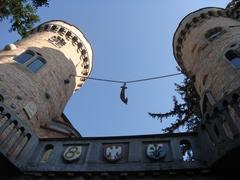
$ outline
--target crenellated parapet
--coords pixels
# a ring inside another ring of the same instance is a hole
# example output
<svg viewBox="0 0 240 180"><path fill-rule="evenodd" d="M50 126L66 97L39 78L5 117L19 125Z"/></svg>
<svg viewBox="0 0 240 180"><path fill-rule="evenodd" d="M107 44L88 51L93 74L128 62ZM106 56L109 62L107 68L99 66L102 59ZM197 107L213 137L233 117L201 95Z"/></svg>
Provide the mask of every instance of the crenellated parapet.
<svg viewBox="0 0 240 180"><path fill-rule="evenodd" d="M0 53L0 101L13 110L22 120L31 125L33 130L37 133L39 137L70 137L79 135L71 125L71 123L62 115L67 102L74 92L80 88L88 77L91 71L93 54L90 44L80 30L74 26L59 20L55 20L41 24L30 32L28 37L22 39L12 44L6 46Z"/></svg>
<svg viewBox="0 0 240 180"><path fill-rule="evenodd" d="M70 78L76 78L77 83L76 86L75 91L79 89L83 84L91 72L93 64L92 57L93 59L93 53L91 47L89 43L86 39L85 37L78 28L63 21L55 20L57 21L52 21L46 22L33 29L28 33L31 35L40 32L50 32L56 34L47 40L52 43L55 47L61 48L65 46L67 41L70 45L74 48L79 57L74 60L75 65L77 74L71 74ZM79 76L83 76L81 77L75 77L75 75Z"/></svg>
<svg viewBox="0 0 240 180"><path fill-rule="evenodd" d="M225 9L213 8L204 8L189 14L183 19L175 33L173 41L173 49L176 60L186 74L195 81L194 84L197 91L201 98L203 98L206 91L210 91L215 100L221 99L226 94L240 86L236 78L238 77L237 67L231 64L230 55L226 54L234 45L238 43L238 39L240 35L237 27L240 25L239 21L230 17ZM226 77L221 74L225 71L229 75Z"/></svg>
<svg viewBox="0 0 240 180"><path fill-rule="evenodd" d="M197 11L191 13L184 18L180 23L174 35L173 42L173 50L175 57L175 58L182 69L188 72L185 68L184 66L184 62L182 60L183 53L182 51L186 40L190 38L191 31L192 31L200 26L205 22L213 18L223 17L224 18L228 17L227 12L226 14L225 9L219 8L204 8Z"/></svg>

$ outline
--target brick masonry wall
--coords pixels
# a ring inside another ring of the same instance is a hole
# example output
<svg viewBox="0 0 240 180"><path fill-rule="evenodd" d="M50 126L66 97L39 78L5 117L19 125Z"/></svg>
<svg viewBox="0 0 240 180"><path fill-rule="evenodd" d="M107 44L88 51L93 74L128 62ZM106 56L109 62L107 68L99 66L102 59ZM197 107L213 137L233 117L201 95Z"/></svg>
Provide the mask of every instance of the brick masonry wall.
<svg viewBox="0 0 240 180"><path fill-rule="evenodd" d="M68 100L74 91L78 89L84 83L80 79L70 75L82 74L84 67L83 61L81 58L81 51L73 43L71 39L50 30L34 31L30 36L15 43L17 49L7 50L2 50L0 53L0 93L4 98L4 104L12 108L16 114L28 124L32 127L39 137L43 138L52 137L63 137L65 136L56 132L40 128L41 126L45 126L52 119L60 117ZM27 49L40 53L47 63L37 73L32 73L25 65L19 64L14 61L14 57L19 55ZM92 51L89 44L78 29L66 23L59 21L48 22L48 23L60 25L68 31L76 34L84 42L83 47L85 47L89 57L88 74L85 75L88 76L91 70L92 62ZM37 112L33 117L29 118L23 108L30 102L35 104L37 108ZM48 42L55 37L53 36L62 38L66 43L61 47L57 47L56 44ZM68 83L63 82L68 79ZM43 27L45 24L39 26Z"/></svg>
<svg viewBox="0 0 240 180"><path fill-rule="evenodd" d="M174 41L174 50L175 56L179 64L190 77L195 77L195 88L202 98L207 90L210 90L213 96L218 102L224 95L228 94L240 86L239 75L240 77L240 71L233 66L227 59L225 56L226 52L232 44L239 42L240 37L239 28L231 28L228 26L240 25L240 22L227 16L224 10L216 8L205 8L192 13L185 17L175 34ZM207 40L205 37L206 32L211 29L216 27L223 27L226 33L224 33L212 41Z"/></svg>

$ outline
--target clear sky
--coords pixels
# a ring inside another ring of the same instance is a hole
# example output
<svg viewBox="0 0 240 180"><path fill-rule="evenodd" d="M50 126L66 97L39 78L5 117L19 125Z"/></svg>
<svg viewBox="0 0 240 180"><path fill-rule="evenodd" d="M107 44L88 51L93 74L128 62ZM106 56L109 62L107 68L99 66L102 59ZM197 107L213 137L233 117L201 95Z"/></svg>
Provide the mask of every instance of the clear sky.
<svg viewBox="0 0 240 180"><path fill-rule="evenodd" d="M41 23L48 20L59 19L64 20L75 25L81 29L91 43L94 53L94 63L93 70L91 74L92 77L119 80L125 81L176 73L176 63L173 56L172 49L172 38L175 30L181 19L192 11L205 7L225 7L230 0L118 0L50 0L50 6L47 8L40 8L38 12L41 19ZM121 85L88 80L82 88L76 93L71 98L65 109L65 113L79 132L84 136L108 136L129 135L150 134L161 133L161 129L169 124L173 119L168 119L165 123L161 123L157 120L150 117L146 112L164 112L169 110L172 106L172 96L176 95L174 83L178 83L182 81L182 75L169 78L133 84L129 84L126 93L129 99L128 105L123 104L119 97ZM10 26L9 22L0 22L0 48L9 43L16 41L19 37L16 32L8 33Z"/></svg>

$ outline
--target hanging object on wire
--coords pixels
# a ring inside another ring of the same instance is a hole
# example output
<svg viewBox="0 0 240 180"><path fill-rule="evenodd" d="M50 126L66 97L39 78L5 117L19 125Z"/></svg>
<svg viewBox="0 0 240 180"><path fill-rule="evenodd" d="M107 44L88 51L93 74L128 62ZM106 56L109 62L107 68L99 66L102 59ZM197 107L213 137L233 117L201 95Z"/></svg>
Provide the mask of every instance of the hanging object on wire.
<svg viewBox="0 0 240 180"><path fill-rule="evenodd" d="M183 74L180 72L181 73L170 74L161 76L146 78L133 80L127 81L114 80L110 79L97 78L93 77L89 77L78 75L70 74L69 78L70 77L72 76L75 77L79 77L88 79L93 80L105 82L114 83L120 83L122 84L123 82L123 86L121 86L120 98L123 102L123 103L127 104L128 102L128 97L126 97L125 92L127 88L126 84L142 82L153 80L165 78L175 76ZM71 80L67 79L65 80L64 81L65 85L66 84L70 83L70 81Z"/></svg>
<svg viewBox="0 0 240 180"><path fill-rule="evenodd" d="M128 102L128 96L127 98L125 92L127 88L126 83L125 81L122 87L121 85L120 99L124 102L123 103L127 104Z"/></svg>

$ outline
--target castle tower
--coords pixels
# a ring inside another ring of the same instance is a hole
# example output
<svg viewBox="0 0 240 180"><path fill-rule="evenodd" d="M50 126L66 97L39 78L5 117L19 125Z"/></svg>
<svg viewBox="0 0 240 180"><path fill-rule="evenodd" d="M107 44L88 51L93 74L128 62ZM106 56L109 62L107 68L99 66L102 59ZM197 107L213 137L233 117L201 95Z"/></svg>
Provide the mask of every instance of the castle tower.
<svg viewBox="0 0 240 180"><path fill-rule="evenodd" d="M16 115L31 127L39 137L43 138L50 137L60 137L77 136L79 135L63 114L64 107L72 94L80 88L90 73L92 68L92 50L89 43L79 29L72 25L62 21L54 20L42 24L31 31L29 36L23 39L18 41L14 44L7 45L0 53L0 99L6 107L10 108ZM82 76L77 78L75 75Z"/></svg>
<svg viewBox="0 0 240 180"><path fill-rule="evenodd" d="M202 99L208 90L212 95L215 101L219 101L223 97L239 87L240 87L240 83L239 78L240 74L239 70L240 66L237 61L236 57L238 56L235 51L238 47L239 40L238 39L240 36L238 27L237 29L232 26L240 26L240 22L227 16L226 12L222 9L214 8L205 8L190 14L181 22L174 36L174 54L178 63L188 76L195 80L195 87Z"/></svg>
<svg viewBox="0 0 240 180"><path fill-rule="evenodd" d="M199 131L199 136L202 137L202 142L209 147L202 159L211 162L215 161L235 148L240 147L238 136L240 132L240 110L239 106L240 96L240 30L239 16L237 16L239 9L239 3L233 2L226 7L226 9L216 8L205 8L191 13L185 17L179 25L175 33L173 41L173 49L176 60L185 73L189 77L194 81L194 85L201 99L201 107L203 118L201 122L201 127ZM212 154L209 156L206 154Z"/></svg>

